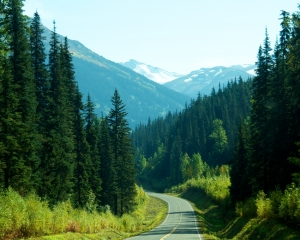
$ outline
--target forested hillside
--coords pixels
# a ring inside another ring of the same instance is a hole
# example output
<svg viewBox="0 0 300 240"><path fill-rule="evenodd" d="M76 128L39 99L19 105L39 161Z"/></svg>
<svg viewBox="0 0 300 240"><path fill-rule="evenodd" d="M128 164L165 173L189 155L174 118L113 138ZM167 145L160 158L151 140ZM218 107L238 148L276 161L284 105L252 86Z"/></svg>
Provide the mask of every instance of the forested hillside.
<svg viewBox="0 0 300 240"><path fill-rule="evenodd" d="M95 113L95 106L88 94L85 105L75 79L74 67L67 37L60 43L55 26L51 34L49 54L45 52L43 29L40 18L36 12L32 20L22 14L23 1L14 0L1 2L0 7L1 20L0 29L1 33L0 44L0 169L0 192L12 188L22 196L34 192L52 207L61 202L70 201L75 208L84 208L88 203L101 209L100 205L109 205L113 213L121 215L132 210L136 194L135 177L135 172L133 160L133 146L129 137L130 129L127 122L125 105L121 99L117 90L111 93L111 108L107 117L98 118Z"/></svg>
<svg viewBox="0 0 300 240"><path fill-rule="evenodd" d="M197 99L190 102L182 112L178 112L173 114L169 113L166 118L158 118L153 120L149 120L148 124L142 124L137 127L132 135L134 145L138 148L136 158L140 179L158 182L162 185L161 188L177 184L183 181L183 174L181 166L182 158L185 153L189 156L200 153L202 160L213 166L224 164L231 160L236 139L236 132L240 121L248 116L250 108L250 99L252 80L244 81L240 79L228 82L227 86L218 90L212 89L211 96L205 96L198 95Z"/></svg>
<svg viewBox="0 0 300 240"><path fill-rule="evenodd" d="M109 100L116 87L126 105L126 109L128 113L127 117L130 127L133 128L141 122L146 123L149 116L153 118L166 115L168 111L182 110L186 102L191 99L187 96L177 92L150 80L147 78L119 64L109 60L95 53L76 40L69 40L69 51L71 52L74 66L76 80L80 91L83 95L85 101L88 94L90 95L91 99L95 104L95 113L99 116L103 115L107 116L110 110L111 104ZM45 39L43 40L45 47L47 53L50 47L49 42L51 38L51 31L43 26ZM63 39L62 35L57 34L59 40Z"/></svg>
<svg viewBox="0 0 300 240"><path fill-rule="evenodd" d="M213 90L210 96L199 96L194 100L181 112L170 114L164 119L158 118L136 128L132 135L137 152L135 161L138 169L140 181L150 184L157 189L163 190L167 187L173 186L174 191L188 188L199 189L214 197L218 204L224 204L223 214L227 212L229 206L234 207L239 216L255 217L275 220L280 219L286 224L299 229L300 215L300 101L300 11L292 14L282 11L280 15L281 27L279 38L272 49L267 30L263 44L258 48L256 76L251 80L244 82L240 79L229 83L225 89ZM229 180L228 169L230 169L230 183L223 184L225 179ZM230 166L219 166L226 164Z"/></svg>
<svg viewBox="0 0 300 240"><path fill-rule="evenodd" d="M300 128L300 70L299 66L300 58L299 54L300 44L300 13L297 12L291 15L283 10L281 13L281 30L279 34L279 38L272 51L271 45L267 31L264 42L259 48L257 58L257 65L256 76L253 81L253 87L252 104L250 116L250 120L242 122L239 128L238 136L231 176L232 180L231 194L234 201L243 200L261 190L267 193L276 189L284 190L292 181L299 182L300 162L299 154Z"/></svg>

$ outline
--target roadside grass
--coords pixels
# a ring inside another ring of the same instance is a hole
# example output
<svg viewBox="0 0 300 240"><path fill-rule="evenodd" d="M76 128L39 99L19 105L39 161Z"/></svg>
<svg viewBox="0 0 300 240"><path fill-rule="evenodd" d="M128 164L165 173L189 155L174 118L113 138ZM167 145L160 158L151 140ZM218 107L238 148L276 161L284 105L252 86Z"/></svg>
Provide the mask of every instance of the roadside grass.
<svg viewBox="0 0 300 240"><path fill-rule="evenodd" d="M48 236L43 236L29 239L36 240L74 240L78 239L83 240L105 240L110 239L119 240L127 238L141 234L141 233L149 231L157 226L163 221L166 216L167 210L167 204L163 200L150 196L149 200L146 206L146 214L142 224L139 230L135 232L128 232L119 230L112 228L107 228L102 230L98 233L94 234L89 234L77 233L67 232L67 233Z"/></svg>
<svg viewBox="0 0 300 240"><path fill-rule="evenodd" d="M51 208L46 201L42 201L38 196L33 193L23 197L12 189L6 191L0 192L0 239L60 239L122 239L139 234L153 228L161 222L165 217L167 210L167 204L162 200L148 196L141 188L137 187L137 195L135 201L137 204L132 212L123 215L119 217L112 214L109 209L104 212L99 212L95 210L91 211L87 209L74 209L70 201L59 203Z"/></svg>
<svg viewBox="0 0 300 240"><path fill-rule="evenodd" d="M201 189L189 188L179 195L181 197L186 199L191 202L199 220L200 231L205 239L243 239L247 240L262 239L284 239L293 240L300 239L300 232L290 227L276 219L270 219L253 216L249 214L245 216L238 216L234 209L228 209L224 213L224 207L219 205Z"/></svg>

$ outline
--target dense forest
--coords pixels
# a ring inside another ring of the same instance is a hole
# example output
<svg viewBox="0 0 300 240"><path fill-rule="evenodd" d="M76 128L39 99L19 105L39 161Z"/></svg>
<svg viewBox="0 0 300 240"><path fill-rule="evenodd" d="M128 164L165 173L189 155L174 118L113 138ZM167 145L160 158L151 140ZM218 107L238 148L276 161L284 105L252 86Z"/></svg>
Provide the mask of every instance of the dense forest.
<svg viewBox="0 0 300 240"><path fill-rule="evenodd" d="M283 10L280 15L281 29L273 50L266 29L264 42L258 49L256 76L252 79L245 81L241 79L232 81L225 87L219 87L218 92L213 88L210 96L199 96L194 100L181 112L169 115L165 118L149 119L148 124L140 124L131 135L137 150L135 161L137 166L139 180L146 183L159 190L163 190L172 186L182 184L188 180L203 178L203 169L214 168L217 172L217 177L222 172L226 175L229 166L230 182L229 186L231 202L235 204L257 196L257 200L252 200L258 207L258 215L265 216L279 216L283 219L293 223L300 223L299 187L300 179L300 32L300 11L290 14ZM207 173L204 178L210 178L211 173Z"/></svg>
<svg viewBox="0 0 300 240"><path fill-rule="evenodd" d="M67 37L60 43L55 28L55 21L51 37L49 53L45 53L43 30L40 17L36 12L31 20L22 12L23 0L12 0L10 1L1 1L0 6L1 21L0 28L1 33L0 44L0 169L0 190L12 188L21 195L33 192L53 206L60 202L70 200L75 208L83 208L91 198L97 206L109 205L114 214L121 215L131 210L136 192L132 142L129 136L130 130L127 123L125 105L116 89L111 99L112 107L107 117L97 118L94 112L94 105L89 97L84 104L74 76L74 69Z"/></svg>
<svg viewBox="0 0 300 240"><path fill-rule="evenodd" d="M236 133L239 123L242 119L246 118L250 110L250 99L252 82L251 78L244 82L241 78L228 82L227 86L220 87L217 91L213 88L210 96L202 96L199 94L196 100L192 100L188 106L181 112L173 114L169 113L166 118L158 118L152 121L149 118L148 125L140 124L132 134L134 144L137 148L136 160L140 181L148 180L161 190L167 187L181 183L184 179L185 173L182 168L182 161L185 154L191 157L195 154L200 154L202 160L212 166L221 165L229 162L232 158L235 143Z"/></svg>

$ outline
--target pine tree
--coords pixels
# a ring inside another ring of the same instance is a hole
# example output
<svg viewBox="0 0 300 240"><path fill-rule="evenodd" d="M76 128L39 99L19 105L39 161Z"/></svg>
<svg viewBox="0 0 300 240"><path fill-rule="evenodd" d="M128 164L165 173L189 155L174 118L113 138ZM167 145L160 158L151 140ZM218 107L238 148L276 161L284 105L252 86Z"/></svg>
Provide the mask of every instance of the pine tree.
<svg viewBox="0 0 300 240"><path fill-rule="evenodd" d="M14 85L14 89L15 93L13 98L16 114L20 114L21 119L15 117L15 122L13 125L9 124L12 128L17 128L14 132L13 136L17 141L18 148L20 149L17 154L18 155L12 154L7 160L16 171L12 171L5 176L10 179L6 179L6 187L11 186L22 193L35 189L38 183L38 171L39 159L36 155L38 146L37 141L37 132L35 124L36 118L36 106L35 87L33 79L33 72L31 66L31 58L28 40L27 23L26 18L22 13L23 1L19 0L13 0L3 3L2 7L4 7L3 18L4 27L7 31L7 45L9 52L9 62L5 68L11 70L12 81L6 87L10 88L9 85ZM6 79L10 82L8 74L6 75ZM9 159L15 155L14 160ZM11 93L8 94L12 97Z"/></svg>
<svg viewBox="0 0 300 240"><path fill-rule="evenodd" d="M253 81L253 91L251 115L251 147L252 151L251 162L252 168L250 172L253 172L252 180L254 192L261 190L268 192L272 187L270 180L271 155L272 151L271 147L272 139L272 133L269 128L270 120L270 88L271 74L273 63L270 52L271 51L269 39L267 30L263 48L259 47L257 69L256 71L257 75Z"/></svg>
<svg viewBox="0 0 300 240"><path fill-rule="evenodd" d="M35 11L30 27L30 42L32 69L33 69L36 91L37 107L36 111L37 115L38 125L41 128L47 117L47 109L49 105L49 91L50 85L49 81L47 68L46 63L46 58L45 47L43 41L46 39L43 35L44 30L43 30L39 14Z"/></svg>
<svg viewBox="0 0 300 240"><path fill-rule="evenodd" d="M51 204L69 199L73 192L74 160L76 156L74 150L74 127L72 120L74 113L70 107L70 100L68 92L66 75L63 74L65 66L61 62L63 55L60 50L57 34L54 26L54 30L52 33L50 44L49 61L50 83L50 94L51 100L49 106L49 114L47 121L47 142L41 166L43 170L43 175L41 195L48 198Z"/></svg>
<svg viewBox="0 0 300 240"><path fill-rule="evenodd" d="M133 203L134 205L135 189L135 172L133 158L133 148L131 140L129 136L130 132L126 118L125 106L122 101L119 95L116 89L111 100L113 107L110 111L108 121L110 129L115 167L117 174L117 178L118 192L115 197L116 197L115 204L116 214L121 215L131 210Z"/></svg>
<svg viewBox="0 0 300 240"><path fill-rule="evenodd" d="M25 165L25 161L21 161L19 155L23 154L20 145L20 141L19 137L22 134L20 126L22 126L22 122L21 113L17 111L18 105L18 100L10 66L9 60L8 59L7 48L4 43L0 40L1 53L0 58L0 106L1 104L0 113L0 166L1 170L0 174L1 178L1 188L5 188L12 187L20 191L19 185L22 181L23 174L31 173L30 171Z"/></svg>
<svg viewBox="0 0 300 240"><path fill-rule="evenodd" d="M230 175L231 179L230 194L231 198L234 203L238 201L244 201L248 197L250 197L252 192L248 177L249 157L249 152L250 154L249 147L250 136L249 129L249 123L246 121L240 123L238 130L237 140L233 159L232 168Z"/></svg>
<svg viewBox="0 0 300 240"><path fill-rule="evenodd" d="M90 148L90 152L91 168L89 180L90 186L92 190L96 197L96 202L98 206L101 204L101 189L102 191L101 185L102 185L100 165L101 163L99 148L100 136L100 127L99 122L94 112L94 105L89 94L88 93L87 100L85 107L85 125L86 139L88 143Z"/></svg>
<svg viewBox="0 0 300 240"><path fill-rule="evenodd" d="M90 147L86 139L86 133L84 127L84 120L82 116L83 106L81 93L77 89L76 98L74 104L77 110L75 113L74 122L74 127L75 141L74 148L75 152L74 177L74 200L75 206L79 207L83 207L87 203L89 194L90 194L91 188L89 180L91 177L92 168L90 154Z"/></svg>
<svg viewBox="0 0 300 240"><path fill-rule="evenodd" d="M100 201L101 199L101 205L106 206L104 205L109 205L114 213L118 215L117 208L117 194L119 193L117 179L117 174L115 164L112 144L111 140L110 131L107 118L102 117L100 123L100 139L98 148L101 161L100 164L100 174L102 181L102 191Z"/></svg>

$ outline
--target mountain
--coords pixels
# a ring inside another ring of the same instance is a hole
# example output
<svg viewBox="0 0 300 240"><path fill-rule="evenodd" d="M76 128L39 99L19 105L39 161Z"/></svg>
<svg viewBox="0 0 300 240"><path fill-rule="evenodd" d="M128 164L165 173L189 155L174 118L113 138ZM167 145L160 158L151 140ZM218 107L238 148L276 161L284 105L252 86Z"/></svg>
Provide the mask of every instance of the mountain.
<svg viewBox="0 0 300 240"><path fill-rule="evenodd" d="M129 61L121 63L120 64L144 76L151 80L160 84L165 84L163 83L169 82L180 77L182 77L182 75L177 73L171 72L169 72L165 70L142 63L132 59L129 60Z"/></svg>
<svg viewBox="0 0 300 240"><path fill-rule="evenodd" d="M102 115L106 116L110 110L111 106L110 101L115 89L117 89L123 102L126 104L127 117L130 127L133 128L141 122L146 123L149 118L154 119L160 116L164 116L169 112L179 111L183 109L185 103L190 101L189 97L150 80L142 75L117 63L100 56L84 46L83 44L77 41L69 39L70 52L73 54L73 62L75 70L75 76L81 93L83 93L83 100L85 103L88 92L96 106L95 112L100 116ZM46 52L48 53L50 48L49 43L52 32L46 28L44 30ZM59 37L62 41L62 36Z"/></svg>
<svg viewBox="0 0 300 240"><path fill-rule="evenodd" d="M201 68L198 70L193 71L189 74L176 79L170 82L166 83L163 85L173 90L187 95L193 98L196 98L198 93L208 95L211 93L213 86L217 90L219 87L219 83L221 87L222 87L228 83L228 81L234 80L236 78L242 77L243 80L246 80L251 77L255 75L255 71L256 65L244 64L246 65L235 65L230 67L218 66L211 68Z"/></svg>

